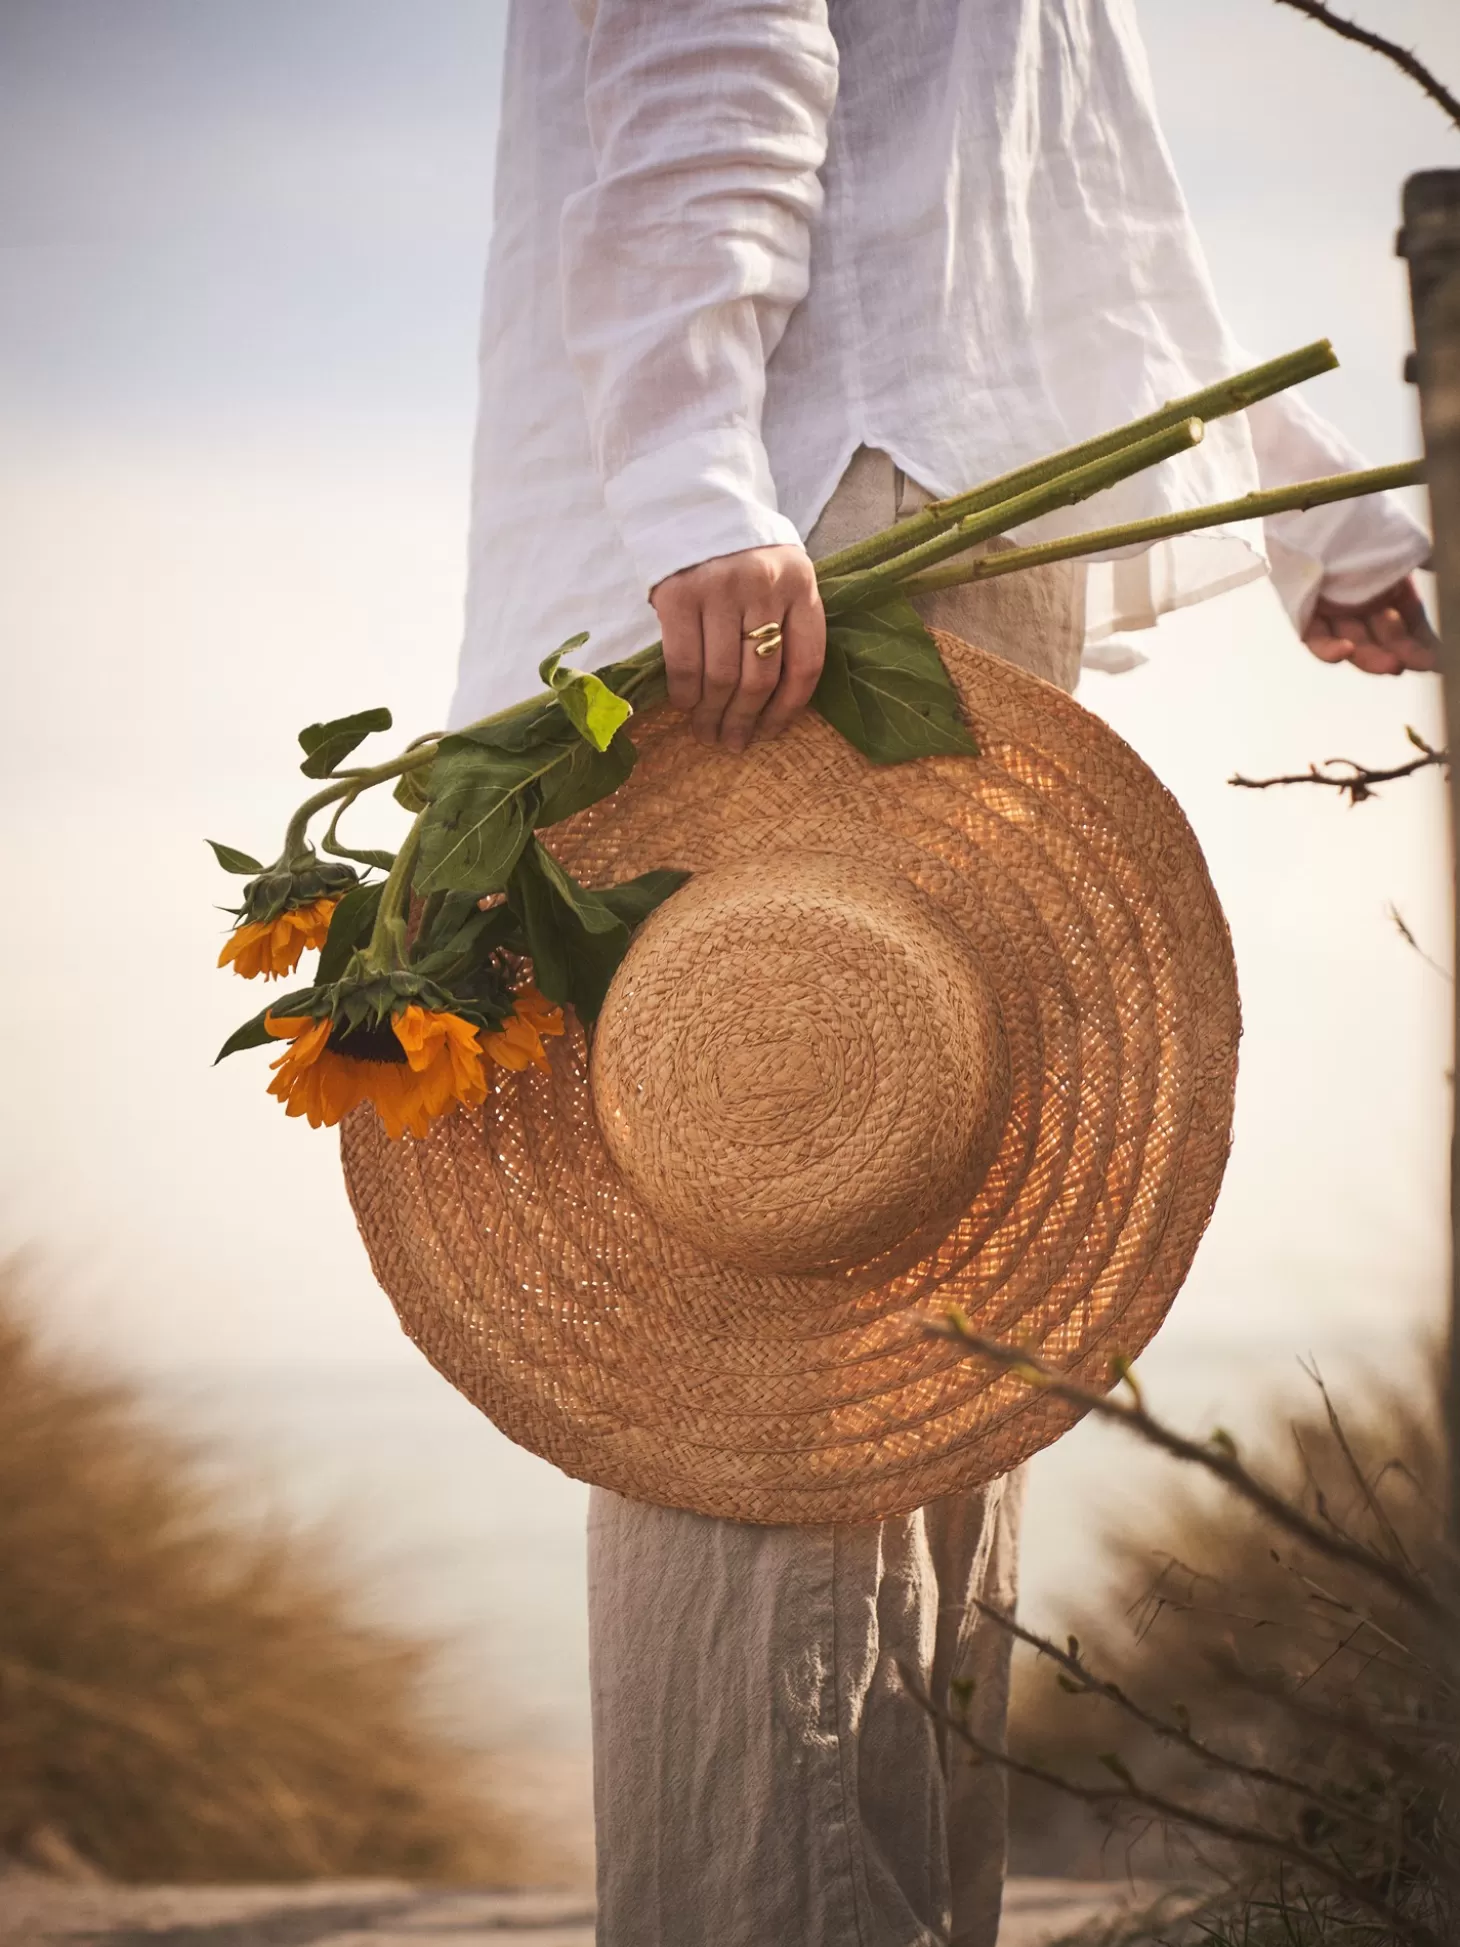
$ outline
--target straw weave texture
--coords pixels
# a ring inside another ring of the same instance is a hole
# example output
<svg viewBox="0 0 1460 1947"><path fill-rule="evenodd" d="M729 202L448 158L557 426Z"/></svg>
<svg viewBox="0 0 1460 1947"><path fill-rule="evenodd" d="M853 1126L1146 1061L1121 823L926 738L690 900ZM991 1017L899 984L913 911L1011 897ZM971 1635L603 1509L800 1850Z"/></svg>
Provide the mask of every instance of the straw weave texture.
<svg viewBox="0 0 1460 1947"><path fill-rule="evenodd" d="M343 1126L345 1176L376 1274L426 1357L511 1437L572 1474L647 1501L762 1523L882 1518L1002 1474L1059 1436L1076 1414L921 1332L918 1320L958 1304L982 1334L1028 1346L1089 1383L1107 1384L1114 1355L1136 1356L1168 1311L1211 1213L1228 1151L1239 1020L1230 941L1195 838L1170 794L1112 731L1053 686L942 633L937 636L983 754L874 768L817 717L737 760L701 750L668 711L635 720L638 768L614 797L552 831L553 850L589 886L672 865L706 876L662 907L635 941L601 1019L594 1077L601 1114L641 1068L672 1112L676 1046L698 1049L681 1076L695 1112L680 1127L723 1130L752 1170L747 1221L721 1159L639 1134L614 1163L595 1116L586 1042L577 1026L551 1048L551 1074L493 1072L489 1102L393 1144L368 1106ZM673 912L693 897L719 907L718 950L688 994L663 974L699 924ZM925 1168L866 1162L889 1099L902 1100ZM835 1005L816 1006L815 924L843 940L825 956ZM809 1088L821 1107L798 1127L776 1125L776 1091L805 1105ZM754 927L747 889L760 877L766 913L794 911L795 925ZM814 1192L777 1201L769 1156ZM879 1194L861 1242L886 1247L848 1263L844 1247ZM856 941L869 927L889 942L881 975ZM661 1032L634 987L665 996ZM696 993L711 1025L695 1041Z"/></svg>
<svg viewBox="0 0 1460 1947"><path fill-rule="evenodd" d="M595 1028L589 1072L595 1115L612 1160L639 1204L723 1265L774 1272L819 1271L873 1257L940 1219L944 1228L972 1201L1002 1138L1009 1107L1009 1065L997 992L961 933L906 878L862 860L802 851L719 866L698 875L651 917L631 946Z"/></svg>

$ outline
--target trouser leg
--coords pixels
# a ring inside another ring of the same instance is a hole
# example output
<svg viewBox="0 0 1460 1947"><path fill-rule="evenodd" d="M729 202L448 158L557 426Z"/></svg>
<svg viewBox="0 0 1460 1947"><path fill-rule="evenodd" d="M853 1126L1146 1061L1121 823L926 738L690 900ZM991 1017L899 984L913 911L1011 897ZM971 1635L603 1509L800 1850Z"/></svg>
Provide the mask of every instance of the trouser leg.
<svg viewBox="0 0 1460 1947"><path fill-rule="evenodd" d="M589 1572L600 1947L853 1947L993 1947L1002 1879L1005 1812L1000 1775L974 1764L908 1693L909 1682L940 1710L969 1710L981 1736L999 1737L1007 1685L1009 1637L981 1617L970 1598L1011 1606L1017 1487L1009 1480L884 1522L808 1528L758 1527L653 1507L595 1490L590 1513Z"/></svg>
<svg viewBox="0 0 1460 1947"><path fill-rule="evenodd" d="M1013 1617L1017 1596L1018 1537L1024 1480L1022 1472L1006 1477L991 1515L986 1549L978 1559L978 1573L969 1580L962 1603L946 1602L939 1615L949 1648L945 1675L940 1667L934 1689L942 1708L961 1719L980 1744L1003 1748L1008 1708L1012 1635L976 1607L980 1600L1001 1615ZM1008 1851L1008 1775L999 1765L980 1761L946 1728L942 1731L951 1909L950 1947L995 1947ZM952 1497L926 1511L934 1522L962 1505L964 1497Z"/></svg>

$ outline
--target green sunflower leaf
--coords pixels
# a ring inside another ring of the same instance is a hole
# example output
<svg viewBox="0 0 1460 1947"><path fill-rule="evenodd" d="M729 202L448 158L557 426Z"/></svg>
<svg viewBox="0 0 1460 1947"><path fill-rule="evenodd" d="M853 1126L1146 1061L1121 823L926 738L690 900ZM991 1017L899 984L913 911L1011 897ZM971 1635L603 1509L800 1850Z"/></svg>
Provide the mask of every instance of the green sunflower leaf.
<svg viewBox="0 0 1460 1947"><path fill-rule="evenodd" d="M478 900L469 894L451 892L434 894L424 903L411 951L410 964L419 971L428 958L448 947L462 930L472 928L480 914Z"/></svg>
<svg viewBox="0 0 1460 1947"><path fill-rule="evenodd" d="M508 905L520 920L523 942L532 959L537 985L549 1000L573 1006L582 1021L592 1021L597 1015L636 926L689 875L677 870L656 870L609 889L588 889L579 884L535 837L520 859L507 886Z"/></svg>
<svg viewBox="0 0 1460 1947"><path fill-rule="evenodd" d="M550 1001L572 1005L584 1022L595 1018L629 943L631 928L594 893L581 886L535 838L519 859L507 886L508 903L519 916L538 987Z"/></svg>
<svg viewBox="0 0 1460 1947"><path fill-rule="evenodd" d="M414 816L424 809L429 801L429 785L430 767L424 767L420 769L404 772L397 781L392 794L396 802Z"/></svg>
<svg viewBox="0 0 1460 1947"><path fill-rule="evenodd" d="M383 885L378 883L357 885L341 897L332 915L326 940L321 952L316 974L316 984L321 987L330 985L341 978L354 952L365 945L373 927Z"/></svg>
<svg viewBox="0 0 1460 1947"><path fill-rule="evenodd" d="M520 933L517 918L504 903L482 911L476 899L467 894L451 893L441 896L428 916L413 950L411 969L454 990L458 974L480 964L498 947L509 944Z"/></svg>
<svg viewBox="0 0 1460 1947"><path fill-rule="evenodd" d="M328 778L368 735L391 728L392 718L390 710L382 706L348 716L309 725L299 732L298 741L306 756L300 768L304 775L313 778Z"/></svg>
<svg viewBox="0 0 1460 1947"><path fill-rule="evenodd" d="M565 724L558 738L523 750L508 751L483 745L471 737L444 739L430 770L429 805L422 825L415 891L426 896L437 891L460 891L482 896L502 890L537 821L539 781L566 757L575 739Z"/></svg>
<svg viewBox="0 0 1460 1947"><path fill-rule="evenodd" d="M925 756L978 754L978 745L962 716L957 693L944 667L934 639L905 597L896 595L828 618L826 663L811 704L844 738L876 764L894 764Z"/></svg>
<svg viewBox="0 0 1460 1947"><path fill-rule="evenodd" d="M503 947L520 956L527 952L519 918L505 902L484 910L464 895L450 894L442 900L434 916L435 924L419 941L411 964L414 972L440 984L451 995L456 1011L496 1029L512 1010L511 974L496 956Z"/></svg>
<svg viewBox="0 0 1460 1947"><path fill-rule="evenodd" d="M220 866L229 873L246 876L260 873L265 869L260 861L237 849L217 841L206 841L213 851Z"/></svg>
<svg viewBox="0 0 1460 1947"><path fill-rule="evenodd" d="M486 749L513 752L522 752L546 742L556 742L568 728L555 695L539 697L535 707L496 720L490 719L452 733L449 741L471 743Z"/></svg>
<svg viewBox="0 0 1460 1947"><path fill-rule="evenodd" d="M214 1066L233 1053L252 1048L271 1044L277 1039L268 1033L264 1023L271 1013L277 1018L285 1018L293 1014L309 1012L310 1008L303 1004L314 1002L317 986L292 992L269 1002L252 1019L235 1030L224 1043L214 1061Z"/></svg>
<svg viewBox="0 0 1460 1947"><path fill-rule="evenodd" d="M687 870L657 869L609 888L598 889L593 896L632 930L642 923L653 910L681 886L691 876Z"/></svg>
<svg viewBox="0 0 1460 1947"><path fill-rule="evenodd" d="M564 655L582 646L588 639L586 633L571 638L542 662L539 672L542 682L553 691L557 701L581 737L597 752L606 752L618 731L633 713L632 705L594 673L562 669L560 664Z"/></svg>
<svg viewBox="0 0 1460 1947"><path fill-rule="evenodd" d="M543 773L540 782L540 804L537 826L551 826L612 794L627 780L637 759L634 746L625 733L616 734L605 751L576 737L557 764Z"/></svg>

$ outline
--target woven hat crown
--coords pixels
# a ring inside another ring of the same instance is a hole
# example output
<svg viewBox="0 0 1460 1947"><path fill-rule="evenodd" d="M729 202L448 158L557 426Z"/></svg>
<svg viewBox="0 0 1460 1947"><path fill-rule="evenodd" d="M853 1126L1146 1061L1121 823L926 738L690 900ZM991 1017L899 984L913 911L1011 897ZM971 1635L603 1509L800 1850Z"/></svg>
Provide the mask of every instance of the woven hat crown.
<svg viewBox="0 0 1460 1947"><path fill-rule="evenodd" d="M880 1254L930 1222L946 1222L970 1202L998 1145L1009 1106L1009 1057L997 995L968 940L904 876L835 854L799 854L720 867L698 877L650 918L618 972L594 1036L590 1075L595 1112L607 1149L627 1184L659 1223L726 1264L761 1271L810 1273Z"/></svg>

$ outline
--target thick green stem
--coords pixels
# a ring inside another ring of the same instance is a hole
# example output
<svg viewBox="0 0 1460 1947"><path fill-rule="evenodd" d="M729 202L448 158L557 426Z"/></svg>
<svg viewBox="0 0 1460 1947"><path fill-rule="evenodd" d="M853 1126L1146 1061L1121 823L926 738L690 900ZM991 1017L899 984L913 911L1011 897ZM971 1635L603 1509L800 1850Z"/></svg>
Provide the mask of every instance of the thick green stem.
<svg viewBox="0 0 1460 1947"><path fill-rule="evenodd" d="M1142 439L1193 417L1207 422L1237 412L1339 365L1330 341L1322 340L1178 400L1137 421L1020 468L922 510L896 526L823 558L818 566L827 576L842 575L877 563L940 532L964 516L1011 499L1054 478L1105 457Z"/></svg>
<svg viewBox="0 0 1460 1947"><path fill-rule="evenodd" d="M398 852L384 885L367 949L367 958L379 967L405 965L406 916L408 911L412 875L419 850L425 812L418 814Z"/></svg>
<svg viewBox="0 0 1460 1947"><path fill-rule="evenodd" d="M888 591L916 574L1003 532L1046 514L1077 503L1199 443L1205 430L1200 420L1185 420L1176 426L1124 446L1116 452L1060 475L1011 499L963 517L949 529L862 572L822 583L826 613L835 614Z"/></svg>
<svg viewBox="0 0 1460 1947"><path fill-rule="evenodd" d="M338 826L341 818L355 802L365 786L357 781L355 788L347 792L336 804L333 816L322 841L322 849L333 857L346 859L369 866L378 863L374 859L341 843L338 838Z"/></svg>
<svg viewBox="0 0 1460 1947"><path fill-rule="evenodd" d="M1425 478L1424 462L1413 462L1319 479L1289 487L1257 492L1235 500L1102 529L1025 548L1011 549L913 576L900 584L905 594L920 595L1091 554L1105 554L1205 528L1311 508L1336 501L1421 484Z"/></svg>
<svg viewBox="0 0 1460 1947"><path fill-rule="evenodd" d="M413 746L399 757L379 766L355 770L335 778L297 808L286 830L283 852L285 862L292 862L306 852L308 824L317 814L331 805L354 799L365 790L428 764L435 755L435 743L422 747Z"/></svg>

